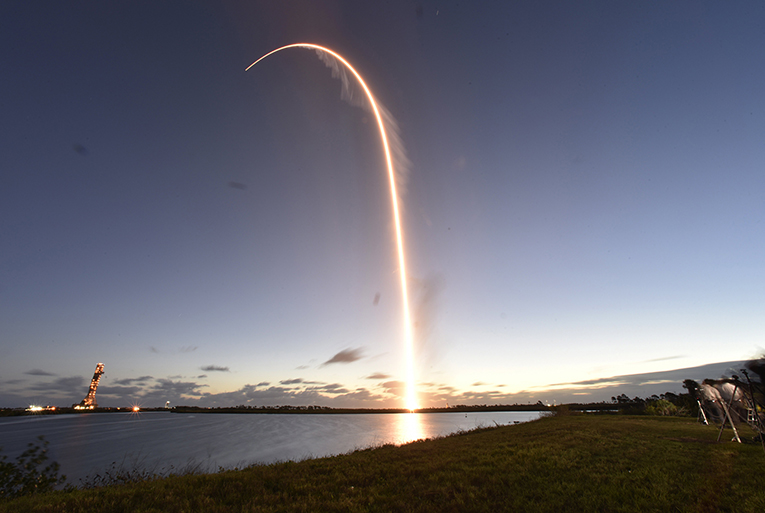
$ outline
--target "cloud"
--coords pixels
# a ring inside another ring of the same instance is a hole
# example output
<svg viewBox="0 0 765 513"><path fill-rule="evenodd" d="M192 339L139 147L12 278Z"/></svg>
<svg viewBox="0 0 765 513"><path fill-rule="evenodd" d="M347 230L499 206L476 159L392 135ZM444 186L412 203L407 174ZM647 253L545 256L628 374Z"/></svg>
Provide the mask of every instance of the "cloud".
<svg viewBox="0 0 765 513"><path fill-rule="evenodd" d="M175 405L222 406L248 405L257 407L285 405L304 406L327 406L339 408L400 408L405 391L405 382L396 380L382 381L389 376L378 371L365 378L377 380L371 390L366 388L348 388L344 384L309 381L303 378L284 379L276 387L265 381L252 385L248 384L233 391L214 393L203 382L186 380L179 376L161 379L150 376L130 377L100 383L97 396L101 406L124 406L137 402L145 407L162 406L168 400ZM421 405L494 404L556 403L609 401L611 397L624 393L630 397L636 396L645 397L666 392L683 393L682 383L684 379L717 378L737 372L747 362L723 362L698 367L640 374L608 377L572 382L556 382L523 390L513 390L500 384L490 386L478 381L469 390L458 389L446 383L418 383L418 397ZM89 381L80 376L47 378L45 382L36 382L31 378L13 381L19 383L17 391L7 381L0 394L0 404L21 406L27 404L30 397L49 404L66 405L78 402L86 395Z"/></svg>
<svg viewBox="0 0 765 513"><path fill-rule="evenodd" d="M39 369L32 369L32 370L25 372L25 374L35 376L54 376L57 374L47 372Z"/></svg>
<svg viewBox="0 0 765 513"><path fill-rule="evenodd" d="M366 377L365 379L376 380L381 380L390 378L391 376L387 374L381 373L377 372L379 373L374 373Z"/></svg>
<svg viewBox="0 0 765 513"><path fill-rule="evenodd" d="M228 366L225 367L221 366L212 365L209 365L205 366L199 368L202 370L208 372L230 372L230 370Z"/></svg>
<svg viewBox="0 0 765 513"><path fill-rule="evenodd" d="M97 396L102 398L106 396L110 398L121 400L124 403L123 397L136 396L140 394L144 391L144 388L140 386L108 386L100 385L97 391Z"/></svg>
<svg viewBox="0 0 765 513"><path fill-rule="evenodd" d="M333 357L322 364L323 367L330 364L339 363L351 363L357 361L363 357L363 351L361 348L351 349L350 348L341 351L333 356Z"/></svg>
<svg viewBox="0 0 765 513"><path fill-rule="evenodd" d="M716 378L732 374L742 367L744 362L723 362L697 367L655 372L616 376L589 380L565 383L556 383L544 386L536 387L542 389L593 389L623 387L643 387L649 385L665 385L669 383L681 383L685 379L702 380L706 378Z"/></svg>
<svg viewBox="0 0 765 513"><path fill-rule="evenodd" d="M180 353L188 353L196 351L198 348L198 346L182 346L179 350Z"/></svg>
<svg viewBox="0 0 765 513"><path fill-rule="evenodd" d="M72 377L62 377L57 379L52 382L41 383L37 383L29 387L30 390L42 392L47 392L53 395L76 394L80 393L84 396L86 392L84 385L85 381L83 377L79 376L74 376Z"/></svg>
<svg viewBox="0 0 765 513"><path fill-rule="evenodd" d="M332 384L327 384L320 386L312 387L313 390L320 390L327 393L336 394L346 394L350 392L342 385L338 383L334 383Z"/></svg>
<svg viewBox="0 0 765 513"><path fill-rule="evenodd" d="M203 379L209 377L205 374L204 374L197 376L197 379Z"/></svg>
<svg viewBox="0 0 765 513"><path fill-rule="evenodd" d="M136 378L125 378L112 381L116 385L131 385L134 383L144 383L147 381L154 379L152 376L143 376Z"/></svg>
<svg viewBox="0 0 765 513"><path fill-rule="evenodd" d="M323 385L325 382L309 381L304 380L301 378L295 378L291 379L285 380L280 381L280 384L285 385L301 384L310 385ZM266 382L265 385L269 385Z"/></svg>
<svg viewBox="0 0 765 513"><path fill-rule="evenodd" d="M487 385L483 382L478 381L478 382L473 383L470 385L476 387L480 386L484 386Z"/></svg>
<svg viewBox="0 0 765 513"><path fill-rule="evenodd" d="M640 363L650 363L664 361L684 358L687 356L685 355L673 355L675 356L671 356L653 359L646 360Z"/></svg>
<svg viewBox="0 0 765 513"><path fill-rule="evenodd" d="M149 347L151 348L149 348L152 353L158 353L160 352L156 347L152 346Z"/></svg>
<svg viewBox="0 0 765 513"><path fill-rule="evenodd" d="M148 406L156 405L157 406L162 405L168 400L175 404L195 402L203 395L202 389L209 385L192 382L178 381L174 381L170 379L158 379L157 382L142 394L138 396L142 403Z"/></svg>
<svg viewBox="0 0 765 513"><path fill-rule="evenodd" d="M259 388L255 385L247 385L235 391L215 394L204 393L195 404L202 406L247 405L256 407L263 406L292 405L309 406L328 406L340 408L396 407L399 400L389 396L372 393L368 390L363 388L350 392L338 384L330 384L319 387L310 387L303 389L280 387Z"/></svg>
<svg viewBox="0 0 765 513"><path fill-rule="evenodd" d="M397 381L389 381L385 382L380 385L386 393L390 393L398 396L402 395L402 393L405 387L405 383L402 381Z"/></svg>
<svg viewBox="0 0 765 513"><path fill-rule="evenodd" d="M81 144L80 143L76 143L72 145L73 150L81 156L86 157L84 156L88 156L89 152L88 149Z"/></svg>

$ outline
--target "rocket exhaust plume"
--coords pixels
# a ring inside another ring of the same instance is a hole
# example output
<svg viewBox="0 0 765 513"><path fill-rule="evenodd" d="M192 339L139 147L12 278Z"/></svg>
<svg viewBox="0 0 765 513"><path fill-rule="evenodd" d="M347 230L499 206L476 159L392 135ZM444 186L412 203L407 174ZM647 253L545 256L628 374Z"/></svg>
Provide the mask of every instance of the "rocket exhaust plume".
<svg viewBox="0 0 765 513"><path fill-rule="evenodd" d="M401 225L398 186L403 186L403 177L401 172L398 176L398 180L384 119L388 121L391 127L396 128L391 122L392 118L375 100L365 82L359 74L342 56L327 48L315 44L305 43L297 43L280 47L262 56L245 69L245 72L267 57L282 50L293 48L302 48L313 49L325 64L333 69L333 76L340 78L343 84L343 98L349 100L352 104L359 105L355 101L348 86L348 78L346 70L354 76L362 87L377 121L386 160L387 169L390 185L401 286L404 323L404 332L406 363L406 383L405 406L411 411L417 409L417 405L414 381L413 339L407 282L403 236ZM395 159L401 164L404 160L398 141L398 132L394 129L391 134L394 140L396 152ZM338 61L343 67L337 65Z"/></svg>

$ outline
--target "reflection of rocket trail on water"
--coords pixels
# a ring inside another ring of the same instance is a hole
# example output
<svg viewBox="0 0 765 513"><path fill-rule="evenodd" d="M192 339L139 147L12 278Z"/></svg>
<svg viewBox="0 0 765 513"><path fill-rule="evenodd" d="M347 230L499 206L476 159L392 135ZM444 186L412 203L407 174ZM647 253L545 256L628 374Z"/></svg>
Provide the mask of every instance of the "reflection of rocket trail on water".
<svg viewBox="0 0 765 513"><path fill-rule="evenodd" d="M366 94L377 121L384 150L390 184L399 264L403 306L406 363L406 409L413 410L417 408L414 380L413 340L404 254L403 235L401 225L398 193L396 179L389 143L380 109L365 82L355 69L340 55L324 47L308 43L298 43L284 46L276 49L264 55L247 67L246 71L265 58L279 51L291 48L306 48L316 50L332 56L344 65L356 78Z"/></svg>

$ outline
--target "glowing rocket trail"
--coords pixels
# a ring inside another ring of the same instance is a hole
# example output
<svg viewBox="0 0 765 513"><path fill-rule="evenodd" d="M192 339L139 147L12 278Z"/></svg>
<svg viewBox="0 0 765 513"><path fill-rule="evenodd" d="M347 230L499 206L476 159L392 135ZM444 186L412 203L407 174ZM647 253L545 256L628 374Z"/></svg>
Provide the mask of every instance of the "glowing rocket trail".
<svg viewBox="0 0 765 513"><path fill-rule="evenodd" d="M327 53L343 64L355 77L362 87L370 103L378 124L385 155L390 185L396 237L403 305L405 346L406 358L406 409L415 410L417 406L414 382L413 339L409 303L403 240L398 197L395 175L391 154L383 120L377 105L371 92L362 78L354 68L340 55L324 47L308 43L295 43L278 48L262 56L244 70L247 71L263 59L279 51L291 48L308 48Z"/></svg>

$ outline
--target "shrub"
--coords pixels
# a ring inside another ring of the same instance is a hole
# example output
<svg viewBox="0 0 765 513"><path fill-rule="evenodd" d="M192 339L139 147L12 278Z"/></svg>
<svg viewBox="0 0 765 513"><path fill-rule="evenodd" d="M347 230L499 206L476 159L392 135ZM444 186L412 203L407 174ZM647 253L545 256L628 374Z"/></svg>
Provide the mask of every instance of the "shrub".
<svg viewBox="0 0 765 513"><path fill-rule="evenodd" d="M550 407L550 412L551 410L553 416L567 416L577 414L577 412L572 411L566 403L561 405L555 406Z"/></svg>
<svg viewBox="0 0 765 513"><path fill-rule="evenodd" d="M0 500L24 495L44 492L53 490L57 485L62 484L66 481L66 475L58 476L59 463L53 462L44 467L40 468L48 460L47 449L49 442L43 436L39 436L36 443L31 441L28 445L28 449L16 458L16 463L9 462L5 455L0 454Z"/></svg>
<svg viewBox="0 0 765 513"><path fill-rule="evenodd" d="M664 399L659 399L661 400L654 401L645 408L645 413L651 415L658 415L663 416L678 415L678 408L674 404L669 401Z"/></svg>

